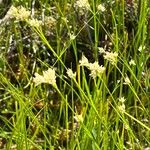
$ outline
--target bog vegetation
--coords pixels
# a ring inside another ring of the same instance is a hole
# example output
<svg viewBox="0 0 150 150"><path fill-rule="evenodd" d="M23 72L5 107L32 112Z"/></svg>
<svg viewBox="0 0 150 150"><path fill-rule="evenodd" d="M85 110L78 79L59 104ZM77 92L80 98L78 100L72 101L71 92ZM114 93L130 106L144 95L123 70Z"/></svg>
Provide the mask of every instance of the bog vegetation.
<svg viewBox="0 0 150 150"><path fill-rule="evenodd" d="M150 11L149 0L44 0L16 0L8 1L4 0L0 2L0 107L0 149L33 150L120 150L150 150Z"/></svg>

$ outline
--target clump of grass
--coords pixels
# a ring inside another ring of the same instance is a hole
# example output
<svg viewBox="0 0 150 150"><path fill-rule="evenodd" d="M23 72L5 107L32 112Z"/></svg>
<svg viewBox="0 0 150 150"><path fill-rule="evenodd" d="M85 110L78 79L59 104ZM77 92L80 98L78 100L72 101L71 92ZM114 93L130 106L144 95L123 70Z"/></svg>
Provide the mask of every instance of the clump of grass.
<svg viewBox="0 0 150 150"><path fill-rule="evenodd" d="M0 40L0 102L1 106L0 119L0 148L9 149L82 149L104 150L113 149L145 149L150 147L150 129L149 125L150 113L150 105L149 101L150 95L150 88L149 62L150 58L149 51L149 19L148 21L149 10L148 1L138 1L138 2L123 0L121 2L115 1L92 1L84 0L71 1L65 0L61 2L38 1L27 2L29 1L11 1L9 9L0 21L1 26L0 31L1 35Z"/></svg>

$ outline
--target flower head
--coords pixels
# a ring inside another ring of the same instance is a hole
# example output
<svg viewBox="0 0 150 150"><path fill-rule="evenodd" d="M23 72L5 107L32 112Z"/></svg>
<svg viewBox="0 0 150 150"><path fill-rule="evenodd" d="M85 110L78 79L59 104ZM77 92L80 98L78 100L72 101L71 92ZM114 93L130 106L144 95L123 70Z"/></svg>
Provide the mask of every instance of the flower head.
<svg viewBox="0 0 150 150"><path fill-rule="evenodd" d="M47 71L43 71L43 76L45 80L45 82L50 84L55 85L56 83L56 81L55 70L51 68L50 67Z"/></svg>
<svg viewBox="0 0 150 150"><path fill-rule="evenodd" d="M105 69L105 67L99 65L98 62L93 62L95 63L90 63L88 67L91 72L90 76L93 78L95 78L100 75L104 73Z"/></svg>
<svg viewBox="0 0 150 150"><path fill-rule="evenodd" d="M7 13L7 14L9 17L10 18L15 18L20 21L24 21L28 19L30 15L30 11L28 11L25 7L21 6L17 7L11 6Z"/></svg>
<svg viewBox="0 0 150 150"><path fill-rule="evenodd" d="M31 27L37 27L38 28L42 25L42 21L35 19L29 19L28 22Z"/></svg>
<svg viewBox="0 0 150 150"><path fill-rule="evenodd" d="M67 72L67 74L71 79L76 77L76 71L74 74L73 71L70 69L68 69Z"/></svg>
<svg viewBox="0 0 150 150"><path fill-rule="evenodd" d="M12 18L18 15L18 11L17 7L15 7L12 5L8 11L6 15L11 18Z"/></svg>
<svg viewBox="0 0 150 150"><path fill-rule="evenodd" d="M44 22L46 26L47 28L48 26L48 30L49 29L53 27L56 25L56 19L51 16L45 16L44 21Z"/></svg>
<svg viewBox="0 0 150 150"><path fill-rule="evenodd" d="M99 53L101 54L105 53L105 51L103 47L98 47Z"/></svg>
<svg viewBox="0 0 150 150"><path fill-rule="evenodd" d="M119 103L118 107L119 111L124 112L125 112L125 104L124 103L126 99L124 97L120 97L122 98L119 98Z"/></svg>
<svg viewBox="0 0 150 150"><path fill-rule="evenodd" d="M79 62L80 66L89 66L89 62L87 58L83 55L81 60Z"/></svg>
<svg viewBox="0 0 150 150"><path fill-rule="evenodd" d="M90 63L89 63L87 58L83 55L81 60L79 62L80 66L84 66L88 68L91 72L90 76L93 78L95 78L100 75L104 73L105 69L105 67L99 65L98 62Z"/></svg>
<svg viewBox="0 0 150 150"><path fill-rule="evenodd" d="M84 15L86 11L90 10L90 5L88 1L89 0L77 0L74 5L75 9L76 7L77 9L81 15Z"/></svg>
<svg viewBox="0 0 150 150"><path fill-rule="evenodd" d="M87 58L83 55L81 60L79 62L80 66L89 66L89 62Z"/></svg>
<svg viewBox="0 0 150 150"><path fill-rule="evenodd" d="M118 53L114 52L115 53L111 52L105 52L104 59L108 60L112 65L115 65L117 62Z"/></svg>
<svg viewBox="0 0 150 150"><path fill-rule="evenodd" d="M120 97L122 98L119 98L119 102L124 103L126 99L124 97Z"/></svg>
<svg viewBox="0 0 150 150"><path fill-rule="evenodd" d="M98 11L104 12L106 10L103 4L99 4L97 7Z"/></svg>
<svg viewBox="0 0 150 150"><path fill-rule="evenodd" d="M78 123L83 122L84 118L83 119L83 114L78 114L80 115L76 114L74 117L75 121Z"/></svg>
<svg viewBox="0 0 150 150"><path fill-rule="evenodd" d="M50 67L47 71L43 71L43 75L39 75L38 73L35 73L35 77L33 79L33 83L34 81L36 85L38 85L42 83L46 83L50 84L54 86L56 85L56 81L55 70L51 68Z"/></svg>
<svg viewBox="0 0 150 150"><path fill-rule="evenodd" d="M124 103L120 105L119 104L118 108L120 112L125 112L125 107Z"/></svg>
<svg viewBox="0 0 150 150"><path fill-rule="evenodd" d="M88 1L89 0L77 0L76 2L76 6L80 8L87 9L91 8L90 7L90 5Z"/></svg>
<svg viewBox="0 0 150 150"><path fill-rule="evenodd" d="M71 33L69 34L70 40L75 40L76 36L72 33L71 35Z"/></svg>
<svg viewBox="0 0 150 150"><path fill-rule="evenodd" d="M45 83L45 80L43 76L38 74L39 73L35 73L35 77L33 78L33 82L37 85L42 84L40 83Z"/></svg>
<svg viewBox="0 0 150 150"><path fill-rule="evenodd" d="M134 60L132 58L129 63L131 65L135 66L136 65Z"/></svg>
<svg viewBox="0 0 150 150"><path fill-rule="evenodd" d="M146 47L141 45L138 49L139 53L140 52L145 49L145 48Z"/></svg>
<svg viewBox="0 0 150 150"><path fill-rule="evenodd" d="M128 76L126 76L124 80L125 82L123 83L128 85L132 83L131 82Z"/></svg>

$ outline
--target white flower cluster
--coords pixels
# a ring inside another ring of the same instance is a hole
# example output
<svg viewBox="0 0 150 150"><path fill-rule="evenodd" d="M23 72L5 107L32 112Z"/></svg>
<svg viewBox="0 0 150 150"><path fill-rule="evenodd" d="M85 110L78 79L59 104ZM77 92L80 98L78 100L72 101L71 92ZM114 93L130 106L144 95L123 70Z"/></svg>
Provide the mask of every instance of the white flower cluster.
<svg viewBox="0 0 150 150"><path fill-rule="evenodd" d="M34 19L29 19L28 22L31 27L35 27L39 28L42 24L42 21L38 20L33 18Z"/></svg>
<svg viewBox="0 0 150 150"><path fill-rule="evenodd" d="M100 75L104 73L105 69L105 67L99 65L98 62L93 62L95 63L89 63L89 67L88 65L89 70L91 70L91 72L90 76L93 78L95 78Z"/></svg>
<svg viewBox="0 0 150 150"><path fill-rule="evenodd" d="M131 84L131 82L128 76L126 76L124 80L125 81L124 84L129 85Z"/></svg>
<svg viewBox="0 0 150 150"><path fill-rule="evenodd" d="M6 15L8 18L15 18L19 21L23 21L27 20L30 16L30 11L27 10L27 9L22 6L15 7L12 5L8 11Z"/></svg>
<svg viewBox="0 0 150 150"><path fill-rule="evenodd" d="M80 14L83 15L86 13L84 12L90 10L90 5L88 1L89 0L77 0L74 5L74 7L78 9Z"/></svg>
<svg viewBox="0 0 150 150"><path fill-rule="evenodd" d="M89 66L89 62L87 58L83 55L81 60L79 62L80 66L84 66L88 67Z"/></svg>
<svg viewBox="0 0 150 150"><path fill-rule="evenodd" d="M99 52L100 54L104 54L105 53L105 49L102 47L98 47Z"/></svg>
<svg viewBox="0 0 150 150"><path fill-rule="evenodd" d="M83 55L81 60L79 62L80 66L84 66L88 68L91 72L90 76L94 79L98 76L103 74L104 73L106 68L104 67L99 65L98 63L99 62L89 63L87 58Z"/></svg>
<svg viewBox="0 0 150 150"><path fill-rule="evenodd" d="M42 83L46 83L50 84L54 86L56 86L56 79L55 70L51 68L50 67L47 71L43 71L43 75L39 75L38 73L35 73L35 77L33 78L33 82L37 85L41 84Z"/></svg>
<svg viewBox="0 0 150 150"><path fill-rule="evenodd" d="M145 50L145 46L143 46L141 45L138 49L139 52L143 52L141 51Z"/></svg>
<svg viewBox="0 0 150 150"><path fill-rule="evenodd" d="M102 47L98 47L99 51L99 53L104 55L104 59L105 59L111 63L112 65L116 65L117 63L118 53L116 52L112 52L104 51L106 50Z"/></svg>
<svg viewBox="0 0 150 150"><path fill-rule="evenodd" d="M88 1L89 0L77 0L75 4L77 7L89 10L90 9L90 5Z"/></svg>
<svg viewBox="0 0 150 150"><path fill-rule="evenodd" d="M116 65L117 63L117 61L118 53L114 52L115 53L111 52L105 52L104 59L108 60L112 65Z"/></svg>
<svg viewBox="0 0 150 150"><path fill-rule="evenodd" d="M132 58L129 62L130 66L132 65L135 66L136 64L134 60Z"/></svg>
<svg viewBox="0 0 150 150"><path fill-rule="evenodd" d="M51 16L45 16L44 18L44 22L45 26L49 29L54 28L52 27L56 26L56 19Z"/></svg>
<svg viewBox="0 0 150 150"><path fill-rule="evenodd" d="M42 25L42 21L35 19L34 18L30 19L31 15L30 17L30 11L28 11L25 7L21 6L16 7L12 5L8 11L4 18L5 21L6 19L6 21L12 18L14 18L18 21L24 21L28 22L30 26L35 27L40 27Z"/></svg>
<svg viewBox="0 0 150 150"><path fill-rule="evenodd" d="M70 69L68 69L67 72L67 74L71 79L76 77L76 71L74 74L73 71Z"/></svg>
<svg viewBox="0 0 150 150"><path fill-rule="evenodd" d="M97 6L97 10L101 12L105 12L106 10L106 9L103 4L100 4Z"/></svg>

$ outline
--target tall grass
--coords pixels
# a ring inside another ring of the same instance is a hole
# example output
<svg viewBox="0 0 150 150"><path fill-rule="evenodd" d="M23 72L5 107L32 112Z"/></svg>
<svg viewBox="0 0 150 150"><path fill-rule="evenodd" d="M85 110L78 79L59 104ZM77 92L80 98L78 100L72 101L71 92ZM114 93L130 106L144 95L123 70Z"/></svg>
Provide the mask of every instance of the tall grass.
<svg viewBox="0 0 150 150"><path fill-rule="evenodd" d="M119 1L112 0L108 1L92 0L87 1L83 6L81 2L72 0L56 1L43 1L13 0L8 6L15 6L19 14L7 13L2 16L0 30L1 35L0 40L0 122L0 149L7 149L27 150L36 149L48 149L52 150L56 149L81 150L113 150L136 149L142 150L150 147L150 78L149 59L150 61L149 48L149 9L148 0L142 1L127 1L123 0ZM54 84L44 81L37 85L34 81L37 72L43 78L45 71L49 68L54 68L56 75L56 84ZM29 17L21 19L19 11L22 7L31 12ZM105 71L99 74L95 67L98 62L98 67L104 67ZM82 66L84 55L88 60L88 64ZM5 11L4 4L0 3L1 10ZM34 17L38 21L32 24L31 21ZM72 74L68 74L68 69L72 69Z"/></svg>

